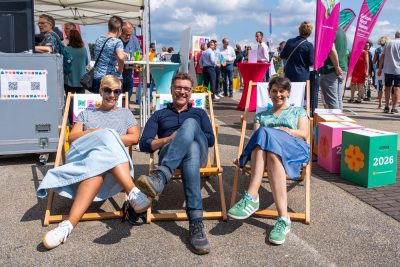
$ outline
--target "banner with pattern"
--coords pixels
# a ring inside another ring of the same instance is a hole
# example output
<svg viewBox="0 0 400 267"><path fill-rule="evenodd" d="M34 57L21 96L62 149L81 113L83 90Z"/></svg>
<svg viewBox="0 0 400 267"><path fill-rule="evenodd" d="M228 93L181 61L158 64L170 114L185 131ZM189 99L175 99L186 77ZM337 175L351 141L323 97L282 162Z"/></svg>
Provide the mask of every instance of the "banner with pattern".
<svg viewBox="0 0 400 267"><path fill-rule="evenodd" d="M0 100L28 100L43 99L47 99L47 70L14 70L0 69Z"/></svg>

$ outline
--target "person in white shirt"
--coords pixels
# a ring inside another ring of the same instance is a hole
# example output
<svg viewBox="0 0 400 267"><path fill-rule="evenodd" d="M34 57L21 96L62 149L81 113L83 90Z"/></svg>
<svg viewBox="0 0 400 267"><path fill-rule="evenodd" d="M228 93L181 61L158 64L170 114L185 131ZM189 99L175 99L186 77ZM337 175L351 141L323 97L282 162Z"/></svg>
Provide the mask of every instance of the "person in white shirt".
<svg viewBox="0 0 400 267"><path fill-rule="evenodd" d="M221 66L221 70L223 81L223 86L224 96L228 96L228 92L230 97L234 96L233 95L233 80L234 68L233 64L236 58L236 55L234 49L230 46L229 45L229 39L225 37L222 41L223 45L222 49L220 50L221 58L220 56ZM229 86L228 88L228 84L229 82ZM229 87L229 92L228 90Z"/></svg>
<svg viewBox="0 0 400 267"><path fill-rule="evenodd" d="M257 54L257 61L260 62L269 62L269 49L268 47L263 40L263 34L261 31L257 31L255 36L257 43L258 41Z"/></svg>

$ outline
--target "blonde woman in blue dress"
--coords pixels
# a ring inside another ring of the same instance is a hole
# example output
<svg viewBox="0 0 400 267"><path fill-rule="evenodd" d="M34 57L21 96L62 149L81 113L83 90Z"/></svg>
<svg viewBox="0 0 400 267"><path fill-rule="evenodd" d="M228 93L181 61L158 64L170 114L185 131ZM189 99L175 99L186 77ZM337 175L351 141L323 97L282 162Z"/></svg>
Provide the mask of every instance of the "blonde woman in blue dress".
<svg viewBox="0 0 400 267"><path fill-rule="evenodd" d="M244 167L247 162L251 160L251 178L249 186L242 199L235 204L228 212L229 216L235 219L246 219L259 209L259 196L258 192L262 181L264 170L267 170L272 193L279 216L272 230L269 235L269 242L279 245L285 242L286 234L290 231L291 223L287 209L287 200L286 173L291 179L296 180L300 175L301 165L309 161L309 146L305 140L308 138L308 119L306 111L300 107L289 106L285 100L290 96L291 88L290 82L287 78L275 77L269 83L269 94L274 106L271 109L257 114L254 120L254 133L241 156L239 160L240 167Z"/></svg>

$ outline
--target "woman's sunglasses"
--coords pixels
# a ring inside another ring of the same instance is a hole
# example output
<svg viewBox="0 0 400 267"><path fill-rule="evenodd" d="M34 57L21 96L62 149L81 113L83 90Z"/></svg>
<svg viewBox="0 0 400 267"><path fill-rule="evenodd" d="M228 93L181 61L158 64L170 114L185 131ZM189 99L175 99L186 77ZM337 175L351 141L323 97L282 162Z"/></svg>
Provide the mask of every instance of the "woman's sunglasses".
<svg viewBox="0 0 400 267"><path fill-rule="evenodd" d="M110 88L104 88L103 91L106 96L112 95L110 94L113 93L114 95L114 97L118 98L122 92L121 89L117 89L113 90Z"/></svg>

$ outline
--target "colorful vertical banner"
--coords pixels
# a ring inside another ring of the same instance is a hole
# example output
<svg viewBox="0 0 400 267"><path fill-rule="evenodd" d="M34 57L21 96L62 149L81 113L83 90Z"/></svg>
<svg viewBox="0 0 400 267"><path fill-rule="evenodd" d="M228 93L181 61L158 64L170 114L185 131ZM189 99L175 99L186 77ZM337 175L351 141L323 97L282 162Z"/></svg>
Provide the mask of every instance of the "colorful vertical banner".
<svg viewBox="0 0 400 267"><path fill-rule="evenodd" d="M315 36L314 69L317 70L323 66L324 62L328 56L334 42L336 35L336 31L338 27L339 23L340 9L340 0L317 0Z"/></svg>
<svg viewBox="0 0 400 267"><path fill-rule="evenodd" d="M364 0L359 15L355 34L349 64L348 72L348 76L350 76L354 68L363 49L365 44L369 37L373 29L376 22L383 7L387 0Z"/></svg>
<svg viewBox="0 0 400 267"><path fill-rule="evenodd" d="M269 17L269 34L271 37L272 33L272 16L270 12Z"/></svg>
<svg viewBox="0 0 400 267"><path fill-rule="evenodd" d="M354 20L356 16L356 15L354 11L348 8L346 8L342 10L341 9L340 14L339 27L343 29L344 32L346 32Z"/></svg>
<svg viewBox="0 0 400 267"><path fill-rule="evenodd" d="M196 58L198 53L200 52L200 47L202 44L206 44L210 41L210 37L208 36L192 36L192 54L193 58Z"/></svg>

